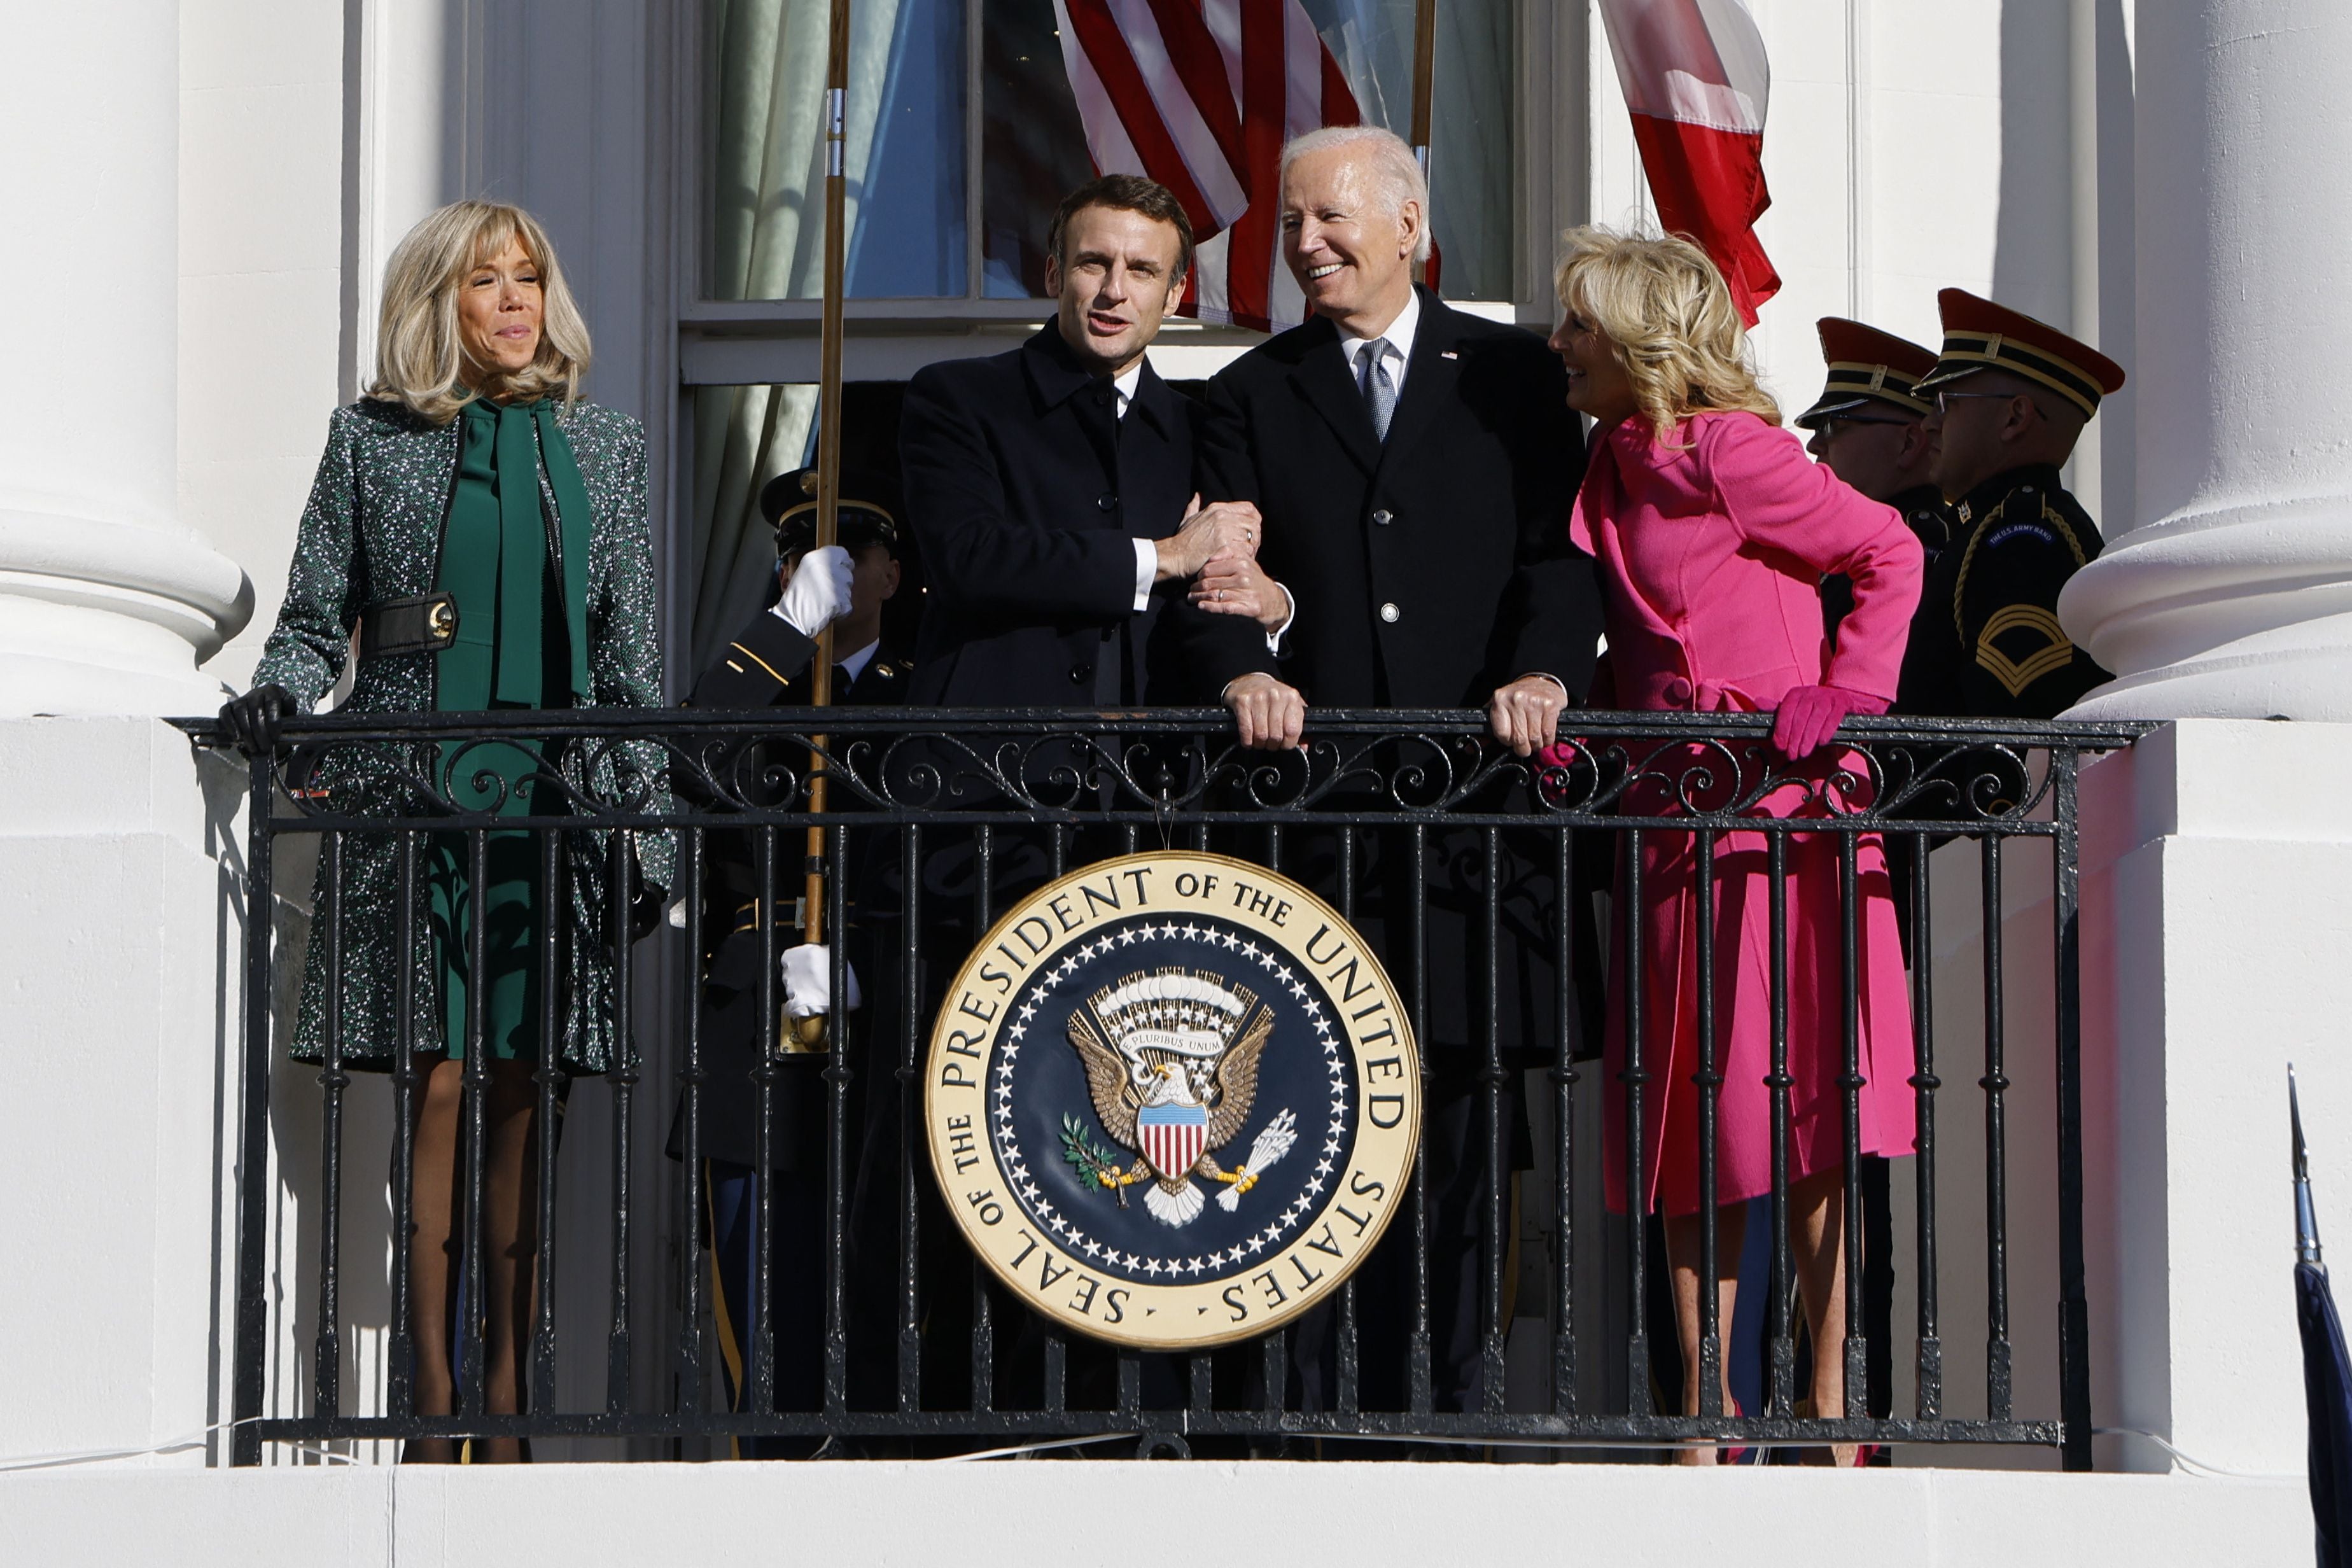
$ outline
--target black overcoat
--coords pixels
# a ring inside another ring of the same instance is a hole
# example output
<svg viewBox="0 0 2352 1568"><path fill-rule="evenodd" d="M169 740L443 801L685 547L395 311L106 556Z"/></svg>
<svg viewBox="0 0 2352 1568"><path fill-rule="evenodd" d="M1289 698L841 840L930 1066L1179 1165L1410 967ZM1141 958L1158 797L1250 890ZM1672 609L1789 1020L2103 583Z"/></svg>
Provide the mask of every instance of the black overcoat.
<svg viewBox="0 0 2352 1568"><path fill-rule="evenodd" d="M1181 581L1162 584L1135 611L1136 539L1164 539L1178 531L1194 489L1196 405L1176 394L1146 364L1126 418L1117 416L1111 382L1087 371L1050 321L1017 350L990 357L933 363L909 382L901 421L902 474L908 520L921 552L928 591L910 701L922 706L1055 707L1213 700L1223 680L1207 684L1206 669L1234 665L1265 639L1245 619L1207 616L1186 604Z"/></svg>
<svg viewBox="0 0 2352 1568"><path fill-rule="evenodd" d="M1412 353L1385 444L1378 440L1329 321L1319 318L1263 343L1210 381L1202 435L1202 490L1208 500L1251 500L1266 519L1260 563L1293 594L1297 614L1278 661L1242 642L1237 668L1274 670L1318 706L1482 706L1496 687L1529 672L1556 675L1580 699L1590 683L1602 618L1593 562L1569 542L1566 521L1584 468L1580 424L1567 406L1564 368L1534 334L1451 310L1424 289Z"/></svg>
<svg viewBox="0 0 2352 1568"><path fill-rule="evenodd" d="M1532 333L1452 310L1424 289L1410 361L1385 443L1378 440L1330 321L1319 318L1256 347L1210 382L1202 433L1202 495L1255 501L1265 519L1260 563L1293 594L1297 616L1276 659L1259 643L1219 677L1265 668L1302 690L1311 707L1483 707L1496 687L1531 672L1557 676L1580 700L1590 684L1603 621L1593 562L1568 542L1568 516L1583 471L1583 441L1559 360ZM1553 953L1563 904L1544 834L1509 831L1502 846L1496 992L1489 1013L1483 922L1486 869L1479 835L1457 831L1431 838L1423 888L1415 889L1401 837L1367 834L1360 845L1357 925L1410 994L1414 967L1407 944L1414 899L1427 898L1428 1048L1475 1047L1492 1031L1507 1050L1551 1048L1559 1028ZM1338 835L1297 834L1290 871L1328 897L1339 893ZM1490 810L1526 805L1523 784L1467 805Z"/></svg>

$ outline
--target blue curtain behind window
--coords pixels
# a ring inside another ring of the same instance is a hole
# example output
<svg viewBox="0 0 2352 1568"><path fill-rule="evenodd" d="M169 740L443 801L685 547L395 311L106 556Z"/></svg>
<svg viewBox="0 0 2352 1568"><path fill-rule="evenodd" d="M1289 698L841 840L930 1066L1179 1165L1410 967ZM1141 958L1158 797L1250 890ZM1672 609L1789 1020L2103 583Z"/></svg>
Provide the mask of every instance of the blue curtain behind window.
<svg viewBox="0 0 2352 1568"><path fill-rule="evenodd" d="M902 0L882 94L882 104L847 258L848 291L855 298L961 297L965 291L964 35L962 0Z"/></svg>

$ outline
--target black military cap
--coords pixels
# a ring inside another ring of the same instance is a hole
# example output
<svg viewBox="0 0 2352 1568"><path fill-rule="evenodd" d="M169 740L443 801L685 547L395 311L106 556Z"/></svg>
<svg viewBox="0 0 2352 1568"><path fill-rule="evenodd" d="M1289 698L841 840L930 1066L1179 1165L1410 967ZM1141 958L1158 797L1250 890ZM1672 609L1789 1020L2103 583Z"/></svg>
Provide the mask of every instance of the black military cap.
<svg viewBox="0 0 2352 1568"><path fill-rule="evenodd" d="M872 544L883 545L896 560L900 554L901 529L897 487L883 475L845 470L841 479L841 496L837 510L838 543L850 551ZM761 513L775 530L780 555L811 549L815 542L818 473L813 467L779 474L762 488L760 499Z"/></svg>

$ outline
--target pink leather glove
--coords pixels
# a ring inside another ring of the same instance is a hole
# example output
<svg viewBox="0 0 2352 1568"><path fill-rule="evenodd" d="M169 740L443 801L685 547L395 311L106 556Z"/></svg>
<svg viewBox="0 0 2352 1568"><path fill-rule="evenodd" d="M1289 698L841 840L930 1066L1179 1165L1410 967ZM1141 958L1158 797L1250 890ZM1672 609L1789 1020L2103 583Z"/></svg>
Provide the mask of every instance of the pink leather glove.
<svg viewBox="0 0 2352 1568"><path fill-rule="evenodd" d="M1772 743L1790 761L1801 761L1832 739L1845 718L1855 713L1885 714L1889 705L1886 700L1831 684L1792 688L1786 693L1777 710Z"/></svg>

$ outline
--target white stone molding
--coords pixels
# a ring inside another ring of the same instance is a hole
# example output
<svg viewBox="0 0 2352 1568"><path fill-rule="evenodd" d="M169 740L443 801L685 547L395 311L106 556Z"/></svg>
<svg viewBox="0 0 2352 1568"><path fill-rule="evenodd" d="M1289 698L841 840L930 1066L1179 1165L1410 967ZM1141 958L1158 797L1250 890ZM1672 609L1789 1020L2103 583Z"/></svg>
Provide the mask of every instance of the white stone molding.
<svg viewBox="0 0 2352 1568"><path fill-rule="evenodd" d="M252 585L236 564L188 534L57 513L0 510L0 715L100 713L205 714L218 707L224 688L194 668L250 618Z"/></svg>
<svg viewBox="0 0 2352 1568"><path fill-rule="evenodd" d="M222 688L195 668L250 616L252 593L242 571L177 521L176 382L179 58L177 6L161 0L126 5L23 7L11 12L0 68L0 202L15 237L0 249L0 299L9 302L5 375L0 375L0 716L45 713L203 714L218 707Z"/></svg>
<svg viewBox="0 0 2352 1568"><path fill-rule="evenodd" d="M2352 123L2340 111L2341 62L2352 57L2352 9L2331 0L2202 0L2139 8L2136 60L2137 506L2145 518L2067 584L2059 611L2071 634L2117 676L2073 710L2086 717L2352 719L2352 442L2346 442L2340 391L2352 317L2343 203L2329 197L2352 163Z"/></svg>

